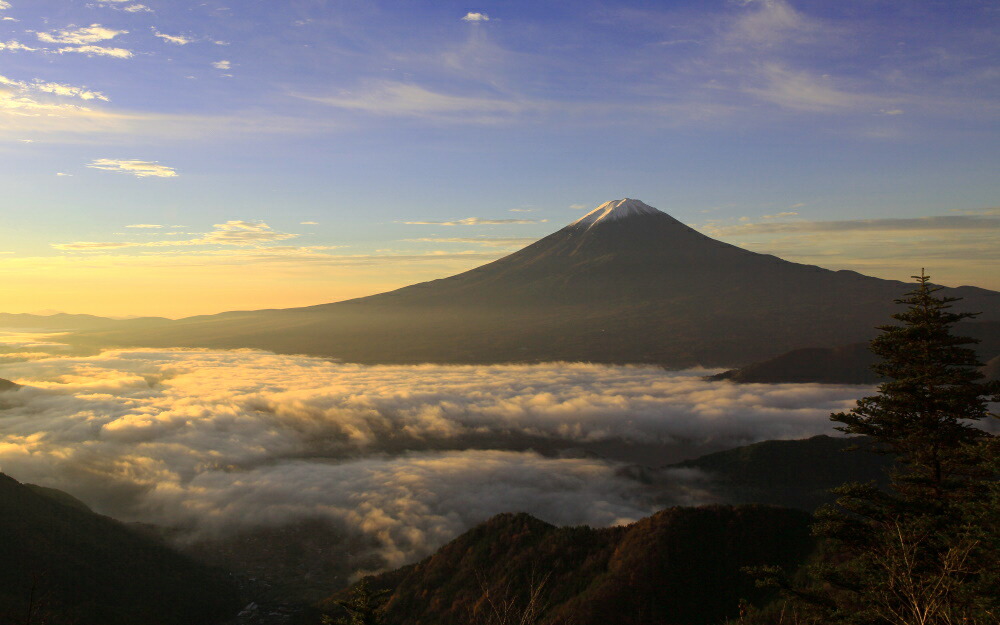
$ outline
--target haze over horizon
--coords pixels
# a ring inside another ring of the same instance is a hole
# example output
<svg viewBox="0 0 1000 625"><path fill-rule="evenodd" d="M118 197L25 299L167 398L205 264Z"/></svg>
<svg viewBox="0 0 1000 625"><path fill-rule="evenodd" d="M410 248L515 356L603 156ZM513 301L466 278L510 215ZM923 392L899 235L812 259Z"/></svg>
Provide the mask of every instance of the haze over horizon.
<svg viewBox="0 0 1000 625"><path fill-rule="evenodd" d="M636 197L715 238L798 262L904 280L924 266L939 283L1000 289L997 192L997 7L977 2L929 4L769 0L675 1L654 7L631 0L548 3L360 2L226 3L214 0L187 7L156 0L0 1L0 131L5 207L0 239L0 277L6 287L0 312L55 310L106 315L186 315L332 302L452 275L498 258L558 229L606 200Z"/></svg>

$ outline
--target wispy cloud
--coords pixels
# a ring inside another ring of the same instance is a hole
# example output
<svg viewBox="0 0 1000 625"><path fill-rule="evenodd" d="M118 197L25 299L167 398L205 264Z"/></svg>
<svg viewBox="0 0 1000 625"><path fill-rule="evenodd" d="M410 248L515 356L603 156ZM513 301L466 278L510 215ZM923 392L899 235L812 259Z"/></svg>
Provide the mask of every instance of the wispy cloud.
<svg viewBox="0 0 1000 625"><path fill-rule="evenodd" d="M798 11L786 0L751 0L739 2L745 9L742 13L738 14L728 30L724 32L723 38L726 45L751 46L769 48L779 47L789 42L809 43L816 40L817 36L828 30L824 25Z"/></svg>
<svg viewBox="0 0 1000 625"><path fill-rule="evenodd" d="M232 66L231 61L227 60L221 60L211 63L212 67L221 70L229 70Z"/></svg>
<svg viewBox="0 0 1000 625"><path fill-rule="evenodd" d="M870 231L877 232L927 231L960 230L1000 230L1000 216L992 215L947 215L912 218L897 218L831 221L803 221L735 224L731 225L709 224L702 229L713 236L730 236L762 234L809 233ZM797 213L784 213L779 215L764 217L769 218L797 215Z"/></svg>
<svg viewBox="0 0 1000 625"><path fill-rule="evenodd" d="M495 120L501 117L544 108L540 103L483 96L452 95L433 91L416 84L385 81L371 84L358 91L345 91L338 95L322 97L300 96L306 99L341 108L385 115L460 119L464 116L476 120Z"/></svg>
<svg viewBox="0 0 1000 625"><path fill-rule="evenodd" d="M0 42L0 51L37 51L40 49L31 47L14 40L11 40L6 42Z"/></svg>
<svg viewBox="0 0 1000 625"><path fill-rule="evenodd" d="M30 92L36 92L53 94L58 96L78 98L84 100L98 100L109 101L109 98L102 93L83 87L44 81L37 79L31 82L19 81L0 75L0 84L23 93Z"/></svg>
<svg viewBox="0 0 1000 625"><path fill-rule="evenodd" d="M98 56L104 56L123 59L127 59L133 57L133 53L129 50L122 48L118 48L90 45L85 46L65 47L57 50L58 53L77 53L86 55L91 57Z"/></svg>
<svg viewBox="0 0 1000 625"><path fill-rule="evenodd" d="M406 241L417 242L452 243L481 245L488 247L497 247L501 248L522 247L537 241L537 238L523 237L500 238L474 237L449 237L441 238L429 237L425 238L406 239Z"/></svg>
<svg viewBox="0 0 1000 625"><path fill-rule="evenodd" d="M468 12L465 16L461 18L463 21L470 22L483 22L491 20L487 14L479 12Z"/></svg>
<svg viewBox="0 0 1000 625"><path fill-rule="evenodd" d="M318 222L312 221L304 221L299 223L301 224L299 225L319 225Z"/></svg>
<svg viewBox="0 0 1000 625"><path fill-rule="evenodd" d="M90 168L129 174L141 178L153 177L168 178L179 176L173 168L154 162L139 160L101 159L96 159L86 166Z"/></svg>
<svg viewBox="0 0 1000 625"><path fill-rule="evenodd" d="M963 214L908 218L829 221L796 221L792 215L785 221L764 218L761 222L724 223L720 222L706 224L698 228L710 236L724 239L753 251L775 255L788 260L818 265L831 269L853 269L869 275L893 279L905 279L921 267L927 267L938 283L954 286L969 284L1000 290L1000 247L996 243L1000 228L1000 211L986 209Z"/></svg>
<svg viewBox="0 0 1000 625"><path fill-rule="evenodd" d="M499 225L508 224L532 224L548 222L548 220L503 219L485 219L473 217L452 221L407 221L402 223L409 225L430 225L453 226Z"/></svg>
<svg viewBox="0 0 1000 625"><path fill-rule="evenodd" d="M127 34L128 30L117 30L105 27L99 24L93 24L87 27L71 28L47 32L37 32L36 35L39 40L48 43L82 45L91 44L110 39L122 34Z"/></svg>
<svg viewBox="0 0 1000 625"><path fill-rule="evenodd" d="M233 220L220 224L216 224L213 230L197 238L184 240L164 240L140 242L130 241L108 242L77 242L52 244L53 248L66 251L112 250L128 248L140 248L223 245L228 246L253 246L287 240L300 235L276 231L264 222L256 221ZM161 228L164 226L152 224L137 224L126 227L135 228Z"/></svg>
<svg viewBox="0 0 1000 625"><path fill-rule="evenodd" d="M145 5L139 3L127 4L134 1L132 0L97 0L101 5L110 8L131 13L148 12L152 12L152 9Z"/></svg>
<svg viewBox="0 0 1000 625"><path fill-rule="evenodd" d="M190 37L182 35L172 35L159 32L156 27L151 27L153 35L167 42L178 45L186 45L195 40Z"/></svg>
<svg viewBox="0 0 1000 625"><path fill-rule="evenodd" d="M829 76L816 76L805 70L793 70L781 64L772 62L764 64L756 68L755 77L758 84L745 87L745 92L767 101L789 109L818 112L829 112L837 110L852 110L862 106L877 110L879 106L887 103L883 97L855 92L839 88L834 78Z"/></svg>

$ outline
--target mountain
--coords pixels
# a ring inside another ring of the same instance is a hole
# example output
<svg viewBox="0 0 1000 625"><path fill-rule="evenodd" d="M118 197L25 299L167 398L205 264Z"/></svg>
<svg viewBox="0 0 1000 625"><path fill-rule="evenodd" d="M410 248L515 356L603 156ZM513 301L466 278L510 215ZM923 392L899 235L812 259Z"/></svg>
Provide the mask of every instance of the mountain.
<svg viewBox="0 0 1000 625"><path fill-rule="evenodd" d="M199 564L109 518L95 514L75 498L54 489L28 486L0 473L0 623L74 623L78 625L181 625L218 623L237 612L240 605L236 587L227 575ZM24 620L30 609L33 615Z"/></svg>
<svg viewBox="0 0 1000 625"><path fill-rule="evenodd" d="M796 440L770 440L710 454L671 465L667 468L699 469L712 477L711 491L723 501L731 503L755 503L785 506L810 511L835 499L829 490L849 481L886 483L887 470L893 461L893 457L863 451L868 439L861 437L848 438L819 435L808 439Z"/></svg>
<svg viewBox="0 0 1000 625"><path fill-rule="evenodd" d="M606 203L575 222L513 254L467 272L373 296L303 308L233 312L154 324L122 322L113 329L79 332L70 340L87 344L237 348L250 347L285 353L300 353L365 363L464 363L566 361L658 364L675 367L741 365L803 347L829 347L867 340L894 310L893 300L912 288L910 284L789 262L711 239L639 200L625 199ZM988 312L985 318L1000 320L1000 293L972 287L948 289L947 294L965 298L964 307Z"/></svg>
<svg viewBox="0 0 1000 625"><path fill-rule="evenodd" d="M806 512L761 506L711 506L695 508L669 508L625 527L594 529L587 527L555 527L525 514L500 514L455 539L424 561L369 579L371 589L389 591L384 621L398 625L464 625L487 622L486 590L498 602L509 603L518 613L528 604L527 595L541 584L538 595L539 619L529 621L543 625L632 625L655 623L666 625L697 625L715 623L738 616L740 599L759 600L768 593L754 587L753 579L742 571L742 567L770 564L792 569L804 560L813 546ZM333 600L350 595L348 590L332 597L327 609L335 610ZM517 617L504 622L523 622Z"/></svg>
<svg viewBox="0 0 1000 625"><path fill-rule="evenodd" d="M880 379L870 368L878 360L868 347L867 341L833 348L808 347L790 351L770 359L709 376L708 380L728 380L740 383L822 383L871 385L879 383Z"/></svg>
<svg viewBox="0 0 1000 625"><path fill-rule="evenodd" d="M0 328L24 330L80 331L95 330L117 327L122 324L122 320L83 314L56 313L52 314L0 313ZM167 322L167 318L151 317L146 317L127 320L132 324L149 324L154 325L159 322Z"/></svg>
<svg viewBox="0 0 1000 625"><path fill-rule="evenodd" d="M21 386L13 382L4 379L0 379L0 392L9 391L13 391L18 390Z"/></svg>
<svg viewBox="0 0 1000 625"><path fill-rule="evenodd" d="M729 380L740 383L784 383L877 384L883 380L870 368L878 361L866 342L831 348L805 348L791 351L773 358L710 376L709 380ZM981 370L987 379L1000 380L1000 324L993 322L967 322L958 327L958 332L980 342L969 346L976 349L981 361L985 363Z"/></svg>

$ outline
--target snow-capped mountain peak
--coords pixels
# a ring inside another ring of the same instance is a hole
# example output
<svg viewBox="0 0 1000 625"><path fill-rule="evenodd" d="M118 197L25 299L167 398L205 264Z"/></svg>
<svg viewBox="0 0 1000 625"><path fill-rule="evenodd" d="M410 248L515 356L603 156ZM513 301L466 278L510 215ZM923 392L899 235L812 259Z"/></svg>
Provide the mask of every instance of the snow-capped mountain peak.
<svg viewBox="0 0 1000 625"><path fill-rule="evenodd" d="M646 204L640 200L628 198L623 199L606 202L574 222L569 227L574 229L578 228L589 229L599 223L605 223L636 216L645 215L664 214L655 208Z"/></svg>

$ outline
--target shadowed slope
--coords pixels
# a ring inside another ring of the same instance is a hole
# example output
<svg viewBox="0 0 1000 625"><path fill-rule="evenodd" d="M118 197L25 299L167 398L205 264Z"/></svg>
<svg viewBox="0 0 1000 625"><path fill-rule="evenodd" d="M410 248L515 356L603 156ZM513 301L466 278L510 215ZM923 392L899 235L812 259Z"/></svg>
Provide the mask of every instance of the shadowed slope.
<svg viewBox="0 0 1000 625"><path fill-rule="evenodd" d="M136 623L152 625L187 625L194 623L209 625L232 615L240 606L235 586L223 573L196 563L153 540L135 533L116 521L90 512L81 502L56 490L23 485L4 474L0 476L0 622L22 623L32 603L35 622L75 623L79 625L130 625Z"/></svg>
<svg viewBox="0 0 1000 625"><path fill-rule="evenodd" d="M698 508L670 508L626 527L595 529L584 527L557 528L525 514L502 514L465 533L420 563L375 577L372 586L391 590L385 622L407 625L430 623L445 625L485 622L483 589L522 605L532 583L545 582L541 595L542 613L538 622L547 625L634 625L652 623L687 625L715 623L736 615L739 598L759 598L762 593L740 568L768 563L793 567L804 559L812 546L806 512L758 506L710 506Z"/></svg>

